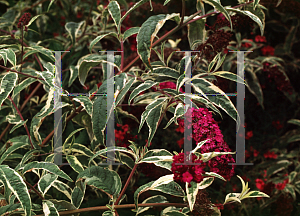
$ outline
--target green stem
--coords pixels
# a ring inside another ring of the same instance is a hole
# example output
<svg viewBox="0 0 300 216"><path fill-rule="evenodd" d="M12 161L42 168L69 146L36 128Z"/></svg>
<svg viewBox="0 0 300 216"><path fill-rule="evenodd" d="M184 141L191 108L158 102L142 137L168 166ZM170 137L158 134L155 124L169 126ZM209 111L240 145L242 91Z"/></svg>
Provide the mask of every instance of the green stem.
<svg viewBox="0 0 300 216"><path fill-rule="evenodd" d="M17 111L22 121L24 121L24 119L20 111L16 105L13 100L9 95L8 97ZM28 136L31 146L32 149L34 149L34 148L30 135L29 131L25 122L24 126Z"/></svg>
<svg viewBox="0 0 300 216"><path fill-rule="evenodd" d="M136 162L125 184L119 196L114 204L116 208L116 204L117 206L119 202L126 190L130 182L130 181L132 178L136 169L138 164Z"/></svg>

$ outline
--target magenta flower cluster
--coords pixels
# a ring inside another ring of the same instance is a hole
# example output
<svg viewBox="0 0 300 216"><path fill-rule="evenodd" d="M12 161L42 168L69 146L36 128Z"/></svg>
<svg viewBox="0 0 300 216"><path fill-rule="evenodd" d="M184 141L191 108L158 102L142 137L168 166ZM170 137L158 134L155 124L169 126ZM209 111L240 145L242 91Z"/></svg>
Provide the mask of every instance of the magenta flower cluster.
<svg viewBox="0 0 300 216"><path fill-rule="evenodd" d="M190 124L187 125L187 129L192 127L193 133L189 137L190 139L193 138L197 144L202 141L207 140L207 141L200 149L201 153L214 152L231 152L231 150L227 144L224 140L220 129L216 121L213 119L212 114L207 108L198 108L200 109L190 108L186 114L187 120ZM228 163L234 163L235 161L231 154L226 154L228 155L217 156L207 162L211 172L217 173L221 175L226 179L230 179L234 174L234 165L228 165ZM179 119L178 121L180 129L184 127L184 119Z"/></svg>
<svg viewBox="0 0 300 216"><path fill-rule="evenodd" d="M184 159L184 153L179 153L178 155L174 155L173 158L172 168L171 169L174 175L174 181L186 183L185 182L191 183L189 182L193 181L199 183L203 180L203 178L202 174L206 173L205 172L204 169L207 165L200 160L198 160L196 155L192 153L191 156L192 161L191 165L177 165L177 163L187 163ZM201 165L193 165L193 163L201 163ZM188 154L186 154L186 157L188 157Z"/></svg>

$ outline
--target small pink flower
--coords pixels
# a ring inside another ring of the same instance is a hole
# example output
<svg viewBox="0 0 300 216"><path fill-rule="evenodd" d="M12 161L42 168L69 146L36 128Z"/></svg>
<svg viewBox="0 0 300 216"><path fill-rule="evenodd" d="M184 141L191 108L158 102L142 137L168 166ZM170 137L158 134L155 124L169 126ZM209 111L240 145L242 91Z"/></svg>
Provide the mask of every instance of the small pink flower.
<svg viewBox="0 0 300 216"><path fill-rule="evenodd" d="M185 173L183 173L182 177L183 175L183 181L186 182L190 183L192 181L193 177L187 170Z"/></svg>
<svg viewBox="0 0 300 216"><path fill-rule="evenodd" d="M265 184L263 180L261 179L256 179L255 182L256 182L256 186L259 190L263 190L265 186Z"/></svg>
<svg viewBox="0 0 300 216"><path fill-rule="evenodd" d="M265 36L262 36L259 35L255 36L255 41L258 42L266 42L266 40Z"/></svg>
<svg viewBox="0 0 300 216"><path fill-rule="evenodd" d="M266 55L270 55L273 56L274 54L275 49L271 46L266 46L261 49L263 55L268 56Z"/></svg>

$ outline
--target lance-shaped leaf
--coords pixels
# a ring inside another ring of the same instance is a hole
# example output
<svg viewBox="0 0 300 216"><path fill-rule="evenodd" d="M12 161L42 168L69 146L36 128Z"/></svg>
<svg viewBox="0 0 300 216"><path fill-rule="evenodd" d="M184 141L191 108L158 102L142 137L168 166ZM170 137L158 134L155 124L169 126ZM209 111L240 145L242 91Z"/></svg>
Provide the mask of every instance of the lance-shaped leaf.
<svg viewBox="0 0 300 216"><path fill-rule="evenodd" d="M149 128L148 144L151 143L151 142L158 127L159 121L164 110L163 109L167 101L167 98L162 98L160 104L152 109L150 109L146 118L146 122ZM157 100L159 100L158 98Z"/></svg>
<svg viewBox="0 0 300 216"><path fill-rule="evenodd" d="M92 115L92 103L90 99L88 98L90 97L82 96L78 96L74 98L73 99L78 102L82 105L89 115Z"/></svg>
<svg viewBox="0 0 300 216"><path fill-rule="evenodd" d="M44 195L45 195L50 188L58 177L58 176L54 174L49 173L45 175L41 178L40 179L38 183L38 188L40 192Z"/></svg>
<svg viewBox="0 0 300 216"><path fill-rule="evenodd" d="M214 177L207 177L203 178L203 180L199 183L197 184L199 184L198 189L200 190L204 189L208 187L213 183L214 179Z"/></svg>
<svg viewBox="0 0 300 216"><path fill-rule="evenodd" d="M19 168L24 166L24 162L25 163L31 158L36 155L33 154L39 153L41 150L36 149L32 149L32 150L26 152L24 156L23 156L21 161L15 168L15 170L19 170Z"/></svg>
<svg viewBox="0 0 300 216"><path fill-rule="evenodd" d="M42 15L42 14L38 15L37 15L33 17L32 17L26 26L29 27L38 17Z"/></svg>
<svg viewBox="0 0 300 216"><path fill-rule="evenodd" d="M169 121L165 127L164 129L166 129L174 120L177 126L178 124L177 119L185 114L184 110L184 106L183 103L178 103L178 104L175 109L174 115Z"/></svg>
<svg viewBox="0 0 300 216"><path fill-rule="evenodd" d="M236 121L238 128L240 124L240 118L236 109L234 105L231 101L229 97L219 88L210 82L204 79L200 78L193 79L192 77L192 86L194 89L196 91L206 98L207 98L214 104L223 110L232 118ZM218 95L218 96L215 95L219 94Z"/></svg>
<svg viewBox="0 0 300 216"><path fill-rule="evenodd" d="M148 53L147 49L151 52L153 42L158 32L162 27L166 21L175 17L179 17L179 13L174 13L172 14L164 14L156 15L152 16L145 21L142 25L137 36L137 50L140 57L142 61L146 64L148 68L152 69L152 67L150 63L150 55L148 55Z"/></svg>
<svg viewBox="0 0 300 216"><path fill-rule="evenodd" d="M229 22L230 22L231 30L232 32L232 22L229 14L221 4L220 0L204 0L202 1L208 4L209 4L222 13Z"/></svg>
<svg viewBox="0 0 300 216"><path fill-rule="evenodd" d="M22 205L19 203L10 203L10 204L3 206L1 206L0 211L0 215L2 216L9 215L9 214L14 212L15 213L17 211L22 211Z"/></svg>
<svg viewBox="0 0 300 216"><path fill-rule="evenodd" d="M108 6L108 10L115 23L116 27L118 26L121 18L121 14L120 7L117 1L111 1Z"/></svg>
<svg viewBox="0 0 300 216"><path fill-rule="evenodd" d="M79 173L83 171L84 169L82 165L79 160L78 160L76 156L72 155L67 155L66 158L68 162L75 172Z"/></svg>
<svg viewBox="0 0 300 216"><path fill-rule="evenodd" d="M67 196L67 198L71 200L71 196L72 190L68 185L61 181L57 180L56 179L52 185L53 187Z"/></svg>
<svg viewBox="0 0 300 216"><path fill-rule="evenodd" d="M123 42L124 41L129 37L138 33L140 28L141 27L134 27L130 28L124 32L123 38Z"/></svg>
<svg viewBox="0 0 300 216"><path fill-rule="evenodd" d="M66 173L59 169L59 167L55 164L54 163L42 162L33 161L32 163L26 164L22 172L23 172L24 175L25 173L33 170L34 169L42 169L59 176L60 177L72 182L74 181L66 174Z"/></svg>
<svg viewBox="0 0 300 216"><path fill-rule="evenodd" d="M259 103L262 107L264 110L263 99L263 93L261 87L261 86L258 79L256 75L253 71L253 68L247 67L245 68L246 76L245 78L248 84L248 89L257 99Z"/></svg>
<svg viewBox="0 0 300 216"><path fill-rule="evenodd" d="M162 103L164 103L167 98L158 98L147 106L145 111L142 114L139 128L138 132L140 131L144 123L145 122L148 115L151 110L157 107L161 107Z"/></svg>
<svg viewBox="0 0 300 216"><path fill-rule="evenodd" d="M196 147L192 150L192 153L194 153L204 145L208 140L204 140L204 141L199 142Z"/></svg>
<svg viewBox="0 0 300 216"><path fill-rule="evenodd" d="M204 43L205 41L206 30L205 29L205 19L200 19L187 25L188 31L188 39L191 50L194 50L197 45L200 44ZM198 18L200 16L196 16L194 19Z"/></svg>
<svg viewBox="0 0 300 216"><path fill-rule="evenodd" d="M167 177L164 176L159 179L156 181L152 181L146 184L141 186L135 191L134 196L134 201L137 209L138 202L138 198L140 194L146 191L151 190L159 191L164 193L173 195L174 196L182 197L185 195L184 191L179 184L171 180L173 175L172 173L172 175L168 175Z"/></svg>
<svg viewBox="0 0 300 216"><path fill-rule="evenodd" d="M81 30L80 29L85 22L86 21L81 21L80 23L70 22L69 22L65 24L65 28L69 34L71 38L72 44L74 44L77 37L81 34Z"/></svg>
<svg viewBox="0 0 300 216"><path fill-rule="evenodd" d="M79 208L83 200L85 192L86 187L85 183L83 183L80 181L76 183L78 185L73 189L72 193L71 198L72 196L71 203L77 208Z"/></svg>
<svg viewBox="0 0 300 216"><path fill-rule="evenodd" d="M43 203L43 211L45 215L46 216L59 216L59 214L57 210L52 202L48 200L44 200L42 201Z"/></svg>
<svg viewBox="0 0 300 216"><path fill-rule="evenodd" d="M78 75L78 70L79 66L70 65L70 77L68 83L68 87L70 87L75 80Z"/></svg>
<svg viewBox="0 0 300 216"><path fill-rule="evenodd" d="M116 107L125 96L133 84L136 80L136 77L128 77L128 81L125 84L124 88L122 88L117 97L115 103L115 105ZM132 73L129 72L129 74L133 75L132 74Z"/></svg>
<svg viewBox="0 0 300 216"><path fill-rule="evenodd" d="M30 196L25 183L22 177L17 172L6 165L0 165L0 180L4 185L8 187L17 198L20 202L25 213L25 216L31 216L31 211L32 205ZM7 188L4 189L7 190Z"/></svg>
<svg viewBox="0 0 300 216"><path fill-rule="evenodd" d="M206 173L202 175L204 176L207 177L205 176L212 177L216 177L224 181L226 181L226 179L220 175L216 173L212 172L204 172Z"/></svg>
<svg viewBox="0 0 300 216"><path fill-rule="evenodd" d="M36 53L40 53L44 55L50 59L53 63L55 63L55 59L54 54L51 52L52 51L41 46L28 46L30 47L26 47L24 51L28 51L23 55L23 59L24 61L27 57Z"/></svg>
<svg viewBox="0 0 300 216"><path fill-rule="evenodd" d="M179 74L177 70L167 67L159 67L152 70L154 71L148 74L153 75L155 75L161 77L169 77L177 80L179 76Z"/></svg>
<svg viewBox="0 0 300 216"><path fill-rule="evenodd" d="M107 152L113 152L117 151L127 153L131 155L135 158L137 157L133 152L124 147L119 147L111 146L113 147L108 147L97 152L90 158L89 163L89 165L92 161L93 160L97 157L101 155L106 155Z"/></svg>
<svg viewBox="0 0 300 216"><path fill-rule="evenodd" d="M15 68L16 64L16 56L14 52L11 48L7 48L9 49L4 49L0 50L0 56L3 58L4 62L5 67L7 63L7 59Z"/></svg>
<svg viewBox="0 0 300 216"><path fill-rule="evenodd" d="M78 175L76 182L81 181L79 180L85 179L85 183L88 185L93 186L99 189L104 192L111 198L114 196L116 196L120 193L122 185L121 180L118 174L114 171L98 166L94 166L85 170Z"/></svg>
<svg viewBox="0 0 300 216"><path fill-rule="evenodd" d="M157 196L153 196L146 199L142 202L143 204L148 203L168 203L168 200L166 199L167 198L161 195L155 195ZM149 207L139 207L137 211L136 215L140 214L148 210L149 209L151 208Z"/></svg>
<svg viewBox="0 0 300 216"><path fill-rule="evenodd" d="M9 95L14 88L16 84L18 77L19 76L15 73L8 73L2 78L0 88L0 108L1 110L1 106L4 101L5 100L6 100Z"/></svg>
<svg viewBox="0 0 300 216"><path fill-rule="evenodd" d="M138 7L143 4L149 1L150 0L140 0L140 1L136 3L128 10L127 11L123 16L120 21L118 27L118 32L120 32L121 25L122 23L128 15Z"/></svg>
<svg viewBox="0 0 300 216"><path fill-rule="evenodd" d="M238 9L230 8L226 8L226 10L231 11L238 13L240 13L249 17L255 22L259 25L260 31L262 36L264 33L264 25L260 18L254 14L252 12L248 11L245 10L245 11Z"/></svg>
<svg viewBox="0 0 300 216"><path fill-rule="evenodd" d="M26 79L25 79L14 88L12 98L13 98L23 90L34 82L36 82L36 79L34 78L30 78L30 77Z"/></svg>
<svg viewBox="0 0 300 216"><path fill-rule="evenodd" d="M204 162L206 162L210 160L215 157L228 154L236 154L236 152L210 152L201 154L202 155L201 160Z"/></svg>
<svg viewBox="0 0 300 216"><path fill-rule="evenodd" d="M135 88L131 93L128 100L128 104L130 104L132 100L133 99L140 93L149 89L153 86L157 84L157 83L150 80L148 80L146 81Z"/></svg>
<svg viewBox="0 0 300 216"><path fill-rule="evenodd" d="M186 190L187 198L189 205L190 211L193 211L194 206L199 189L199 184L195 183L197 182L191 181L190 184L191 185L189 188L189 184L190 183L186 182Z"/></svg>
<svg viewBox="0 0 300 216"><path fill-rule="evenodd" d="M91 53L93 48L100 40L109 35L111 35L115 37L116 38L118 38L117 34L113 32L109 32L109 33L102 35L97 36L90 44L89 49L90 53Z"/></svg>
<svg viewBox="0 0 300 216"><path fill-rule="evenodd" d="M15 143L7 149L1 157L0 159L0 163L1 165L3 161L11 154L18 149L28 147L26 146L30 146L28 142L28 138L27 140L21 143Z"/></svg>
<svg viewBox="0 0 300 216"><path fill-rule="evenodd" d="M248 188L248 182L245 184L244 180L239 176L237 174L237 177L241 180L242 184L242 192L240 193L231 193L226 196L224 204L228 203L229 202L237 202L241 203L241 199L242 200L246 198L257 197L266 197L271 198L268 195L262 192L258 191L250 191L249 193L250 188Z"/></svg>
<svg viewBox="0 0 300 216"><path fill-rule="evenodd" d="M239 76L231 72L225 71L220 71L216 72L213 72L212 75L218 76L229 80L243 84L245 84L248 88L248 86L247 82L246 82Z"/></svg>

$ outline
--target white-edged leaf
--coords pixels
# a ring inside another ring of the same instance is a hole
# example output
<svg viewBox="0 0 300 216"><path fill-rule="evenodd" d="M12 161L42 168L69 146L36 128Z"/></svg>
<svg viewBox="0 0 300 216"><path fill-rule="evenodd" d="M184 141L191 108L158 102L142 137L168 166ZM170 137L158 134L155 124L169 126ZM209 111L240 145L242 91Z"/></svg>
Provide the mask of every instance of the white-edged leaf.
<svg viewBox="0 0 300 216"><path fill-rule="evenodd" d="M38 188L40 192L44 195L45 195L55 181L56 179L57 181L58 176L54 174L49 173L41 177L38 183Z"/></svg>
<svg viewBox="0 0 300 216"><path fill-rule="evenodd" d="M0 86L0 110L1 108L2 103L3 105L4 100L6 100L9 95L14 88L16 84L18 77L19 76L15 73L8 73L2 78Z"/></svg>

